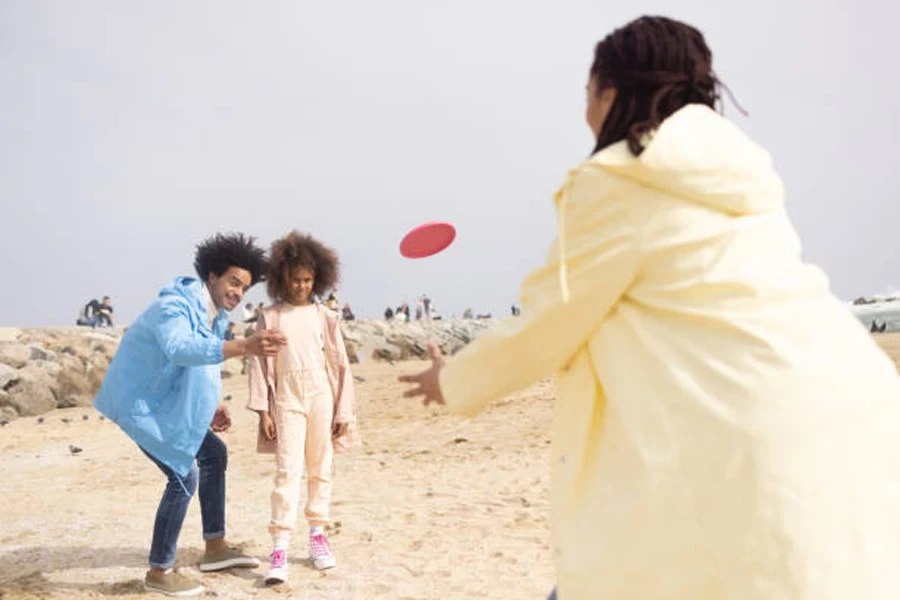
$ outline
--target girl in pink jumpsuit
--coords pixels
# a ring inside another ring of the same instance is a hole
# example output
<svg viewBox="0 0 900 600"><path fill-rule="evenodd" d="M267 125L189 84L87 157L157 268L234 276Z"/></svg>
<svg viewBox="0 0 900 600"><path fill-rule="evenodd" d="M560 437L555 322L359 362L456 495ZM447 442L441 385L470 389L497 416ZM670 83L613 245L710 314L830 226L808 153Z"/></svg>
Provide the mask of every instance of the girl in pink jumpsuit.
<svg viewBox="0 0 900 600"><path fill-rule="evenodd" d="M307 474L307 498L305 516L309 526L309 555L317 569L328 569L337 565L324 529L329 520L334 450L357 444L352 378L337 314L315 302L314 298L333 287L338 277L339 262L335 253L311 237L292 232L272 245L267 287L274 304L262 310L258 322L260 328L278 328L288 341L278 356L251 360L249 365L250 393L249 408L259 414L258 451L275 453L277 467L271 501L271 518L269 529L275 543L266 583L282 583L288 579L287 552L298 515L300 492L304 466Z"/></svg>

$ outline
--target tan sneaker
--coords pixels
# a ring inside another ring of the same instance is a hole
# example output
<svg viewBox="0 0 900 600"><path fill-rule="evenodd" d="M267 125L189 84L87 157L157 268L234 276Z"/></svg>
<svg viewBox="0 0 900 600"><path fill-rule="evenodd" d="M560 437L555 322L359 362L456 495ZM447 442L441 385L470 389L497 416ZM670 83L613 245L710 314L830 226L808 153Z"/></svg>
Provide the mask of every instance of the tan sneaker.
<svg viewBox="0 0 900 600"><path fill-rule="evenodd" d="M205 590L204 586L198 582L190 578L175 572L173 569L168 569L161 578L151 578L149 570L146 575L144 584L146 590L163 594L172 597L188 597L202 594Z"/></svg>
<svg viewBox="0 0 900 600"><path fill-rule="evenodd" d="M255 568L259 566L260 562L257 558L247 555L232 547L229 547L219 552L210 554L205 554L199 565L200 571L205 572L217 571L235 567L242 568Z"/></svg>

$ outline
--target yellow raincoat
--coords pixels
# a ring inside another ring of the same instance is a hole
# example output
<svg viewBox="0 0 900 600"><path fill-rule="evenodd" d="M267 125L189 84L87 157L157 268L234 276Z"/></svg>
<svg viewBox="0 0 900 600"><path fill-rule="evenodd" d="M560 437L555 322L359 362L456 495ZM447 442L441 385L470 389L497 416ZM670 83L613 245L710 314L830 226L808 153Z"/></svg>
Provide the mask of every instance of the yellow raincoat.
<svg viewBox="0 0 900 600"><path fill-rule="evenodd" d="M448 362L439 379L448 405L454 412L473 416L489 402L555 373L557 397L552 437L552 527L560 600L900 600L900 503L896 463L900 453L900 388L894 366L830 289L823 272L802 262L800 244L783 207L783 188L767 153L710 108L691 104L664 121L640 158L630 154L624 142L610 146L574 169L556 197L560 232L546 265L533 272L522 285L522 316L504 321Z"/></svg>

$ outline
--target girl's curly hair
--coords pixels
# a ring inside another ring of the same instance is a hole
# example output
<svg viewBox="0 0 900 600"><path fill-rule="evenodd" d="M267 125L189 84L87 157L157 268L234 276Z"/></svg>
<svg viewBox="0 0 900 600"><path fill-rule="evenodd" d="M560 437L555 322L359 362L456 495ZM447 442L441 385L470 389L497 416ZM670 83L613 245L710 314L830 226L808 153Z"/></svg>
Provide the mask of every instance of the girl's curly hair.
<svg viewBox="0 0 900 600"><path fill-rule="evenodd" d="M310 236L293 231L272 243L270 251L269 266L266 282L268 295L274 302L285 301L289 295L288 291L291 274L295 269L302 267L310 270L314 275L313 295L321 298L339 282L340 261L336 252Z"/></svg>

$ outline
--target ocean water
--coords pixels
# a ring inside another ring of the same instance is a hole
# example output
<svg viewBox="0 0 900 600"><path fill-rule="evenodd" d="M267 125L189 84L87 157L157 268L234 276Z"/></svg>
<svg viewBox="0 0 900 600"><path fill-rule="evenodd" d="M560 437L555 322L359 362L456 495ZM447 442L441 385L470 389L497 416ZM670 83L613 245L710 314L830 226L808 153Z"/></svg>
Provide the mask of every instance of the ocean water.
<svg viewBox="0 0 900 600"><path fill-rule="evenodd" d="M879 323L877 325L886 324L886 331L900 331L900 301L891 301L865 305L851 305L850 309L857 318L865 325L867 329L871 328L873 321Z"/></svg>

